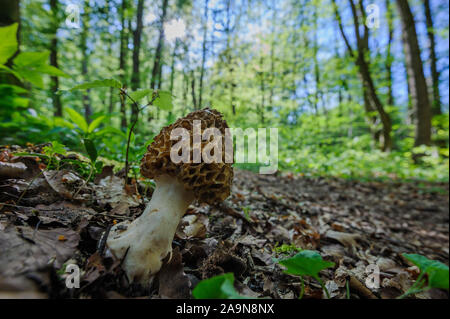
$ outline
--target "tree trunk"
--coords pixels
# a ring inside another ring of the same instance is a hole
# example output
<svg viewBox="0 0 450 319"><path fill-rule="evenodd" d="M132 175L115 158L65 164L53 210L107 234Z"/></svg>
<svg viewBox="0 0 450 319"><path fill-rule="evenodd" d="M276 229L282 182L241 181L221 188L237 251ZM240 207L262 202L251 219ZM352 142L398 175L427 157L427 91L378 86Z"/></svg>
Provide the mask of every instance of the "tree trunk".
<svg viewBox="0 0 450 319"><path fill-rule="evenodd" d="M384 151L388 151L392 149L392 136L391 138L392 125L390 117L386 112L382 103L378 96L370 71L370 65L366 58L369 49L368 44L369 34L368 27L364 24L364 31L362 35L360 29L359 18L355 4L353 0L349 0L353 17L354 31L356 39L357 47L356 51L354 51L345 33L340 15L335 0L332 0L337 21L338 21L340 31L350 56L354 58L363 84L363 93L367 110L369 108L374 108L377 112L382 125L382 132L381 149ZM359 2L359 4L362 14L363 21L365 21L365 15L364 6L361 0ZM374 135L376 138L377 134Z"/></svg>
<svg viewBox="0 0 450 319"><path fill-rule="evenodd" d="M204 7L204 28L203 32L202 51L202 58L200 74L199 85L199 106L200 110L202 108L203 92L203 81L205 69L206 51L208 23L208 0L205 0Z"/></svg>
<svg viewBox="0 0 450 319"><path fill-rule="evenodd" d="M52 13L52 30L50 48L50 65L55 66L53 67L59 68L58 61L58 41L57 34L59 22L57 17L58 9L58 0L50 0L50 6ZM55 76L51 76L51 87L53 108L53 112L55 117L62 117L62 108L60 96L58 93L59 87L59 79Z"/></svg>
<svg viewBox="0 0 450 319"><path fill-rule="evenodd" d="M390 0L386 0L385 4L386 6L387 12L388 34L388 41L386 51L386 59L385 66L387 74L387 81L388 91L387 104L393 106L395 103L393 95L392 78L392 66L393 58L391 53L391 49L393 38L394 31L393 20L392 10Z"/></svg>
<svg viewBox="0 0 450 319"><path fill-rule="evenodd" d="M424 0L424 8L426 20L427 32L428 41L429 49L429 59L431 71L432 85L432 94L433 98L432 109L432 115L438 115L442 114L440 96L439 83L439 79L440 75L437 69L437 58L435 48L435 42L434 29L430 4L430 0Z"/></svg>
<svg viewBox="0 0 450 319"><path fill-rule="evenodd" d="M195 75L193 70L191 73L191 91L193 104L194 110L197 110L198 108L196 97L195 86Z"/></svg>
<svg viewBox="0 0 450 319"><path fill-rule="evenodd" d="M175 70L175 64L177 51L179 44L179 40L177 39L176 38L172 54L171 66L170 83L169 90L172 95L173 93L174 88Z"/></svg>
<svg viewBox="0 0 450 319"><path fill-rule="evenodd" d="M131 79L131 87L133 91L135 91L140 88L140 53L141 41L143 25L143 18L144 0L138 0L137 12L136 17L136 28L133 33L133 45L134 43L132 60L133 62L133 69ZM131 121L134 122L138 115L138 109L132 106L132 112Z"/></svg>
<svg viewBox="0 0 450 319"><path fill-rule="evenodd" d="M154 63L152 72L151 83L150 85L153 90L156 88L157 82L159 87L161 87L161 79L160 77L162 68L161 63L162 52L164 43L164 24L167 12L168 0L162 0L162 14L160 18L159 25L159 36L157 46L155 52Z"/></svg>
<svg viewBox="0 0 450 319"><path fill-rule="evenodd" d="M412 104L415 115L415 123L416 127L415 134L415 146L424 145L429 145L431 141L431 110L426 82L423 70L423 66L420 54L420 50L417 37L414 18L407 0L397 0L397 5L401 18L403 30L402 34L404 47L405 61L407 71L409 79L409 85L411 92L411 96Z"/></svg>
<svg viewBox="0 0 450 319"><path fill-rule="evenodd" d="M261 103L258 111L260 119L261 124L264 124L265 120L265 115L264 117L265 109L265 84L264 65L264 59L263 54L265 54L261 52L260 63L260 87Z"/></svg>
<svg viewBox="0 0 450 319"><path fill-rule="evenodd" d="M122 4L120 12L121 18L120 46L119 67L121 74L121 79L124 86L126 82L126 61L128 38L128 34L125 29L126 29L125 13L127 9L127 0L122 0ZM127 126L126 106L125 99L121 98L120 106L121 118L121 126L120 124L121 129L126 130Z"/></svg>
<svg viewBox="0 0 450 319"><path fill-rule="evenodd" d="M84 11L82 15L82 23L81 42L80 47L82 51L81 73L83 77L84 81L88 81L88 66L89 60L88 62L89 57L87 45L87 38L89 30L89 0L84 0ZM84 111L85 118L88 123L90 123L92 114L92 109L89 94L91 90L87 90L83 93L82 100Z"/></svg>

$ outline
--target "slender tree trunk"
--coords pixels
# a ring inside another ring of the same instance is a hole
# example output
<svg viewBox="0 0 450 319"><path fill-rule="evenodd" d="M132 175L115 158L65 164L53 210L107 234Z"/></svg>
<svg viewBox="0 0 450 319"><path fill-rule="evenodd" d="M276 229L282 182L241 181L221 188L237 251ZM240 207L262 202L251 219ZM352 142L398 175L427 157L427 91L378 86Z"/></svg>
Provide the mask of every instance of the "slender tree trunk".
<svg viewBox="0 0 450 319"><path fill-rule="evenodd" d="M174 87L175 71L175 67L176 55L179 44L179 40L177 39L176 39L173 50L172 55L171 66L170 83L169 90L172 95L173 93Z"/></svg>
<svg viewBox="0 0 450 319"><path fill-rule="evenodd" d="M381 149L384 151L388 151L392 149L392 136L391 138L392 124L389 114L385 111L382 103L378 96L370 71L370 65L366 58L368 51L368 41L369 35L368 27L364 25L364 30L362 35L360 31L360 27L359 18L355 4L353 0L349 0L353 18L354 27L354 31L356 39L357 47L356 51L354 51L345 33L337 5L335 0L332 0L336 18L337 19L340 31L349 52L350 56L354 58L362 81L366 109L373 108L377 111L379 117L382 125L382 132ZM363 21L365 21L365 9L362 0L359 0L359 6L362 13Z"/></svg>
<svg viewBox="0 0 450 319"><path fill-rule="evenodd" d="M260 87L261 103L259 109L259 115L261 124L264 124L265 120L265 115L264 117L265 109L265 90L266 84L265 86L264 66L264 60L263 53L261 53L260 62Z"/></svg>
<svg viewBox="0 0 450 319"><path fill-rule="evenodd" d="M387 11L388 34L388 41L386 51L386 59L385 66L387 74L387 81L388 91L387 104L393 106L395 103L393 95L392 78L392 66L393 58L391 53L391 49L393 38L394 31L393 20L392 10L390 0L386 0L385 3Z"/></svg>
<svg viewBox="0 0 450 319"><path fill-rule="evenodd" d="M276 1L272 0L272 21L271 25L272 29L271 32L272 34L270 50L270 88L268 102L268 108L269 112L271 111L273 107L273 103L275 80L275 44L276 46L275 39L275 29L278 21L277 20L277 14Z"/></svg>
<svg viewBox="0 0 450 319"><path fill-rule="evenodd" d="M81 42L80 47L82 51L81 73L84 79L84 81L88 81L88 71L89 57L87 45L87 41L89 29L89 0L84 0L84 11L82 15L82 23ZM90 95L90 89L83 92L82 100L84 111L85 118L88 123L90 123L92 114L92 110L90 98L89 93Z"/></svg>
<svg viewBox="0 0 450 319"><path fill-rule="evenodd" d="M429 51L429 59L431 71L433 104L432 102L432 115L439 115L442 113L441 106L439 84L439 79L440 75L437 69L437 59L435 47L436 46L435 42L434 29L431 10L430 4L430 0L424 0L424 8L426 20L427 32Z"/></svg>
<svg viewBox="0 0 450 319"><path fill-rule="evenodd" d="M313 17L314 23L314 39L313 48L314 54L313 52L314 68L315 85L314 102L314 108L317 116L318 112L318 104L320 92L320 73L318 59L318 42L317 35L318 31L317 26L317 9L315 5L314 8L314 13Z"/></svg>
<svg viewBox="0 0 450 319"><path fill-rule="evenodd" d="M421 59L414 18L407 0L397 0L397 5L401 18L403 29L402 33L404 46L406 68L409 78L409 86L411 90L411 96L412 104L415 115L416 128L415 135L415 146L424 145L429 145L431 142L431 109L426 81L424 76L422 60Z"/></svg>
<svg viewBox="0 0 450 319"><path fill-rule="evenodd" d="M143 25L143 20L144 0L138 0L137 12L136 17L136 28L133 33L133 45L134 43L132 60L133 62L133 69L131 79L131 87L133 91L134 91L140 88L140 55L141 41ZM131 121L134 122L137 117L138 110L134 107L132 107L132 112Z"/></svg>
<svg viewBox="0 0 450 319"><path fill-rule="evenodd" d="M206 53L207 49L207 42L208 20L208 4L209 0L205 0L204 7L204 28L203 32L202 53L202 58L200 74L199 85L199 106L200 110L202 108L203 98L203 81L205 70Z"/></svg>
<svg viewBox="0 0 450 319"><path fill-rule="evenodd" d="M193 104L194 110L197 110L198 108L197 100L196 98L195 79L195 75L193 70L191 73L191 91Z"/></svg>
<svg viewBox="0 0 450 319"><path fill-rule="evenodd" d="M109 96L108 107L106 110L107 114L112 114L114 111L114 97L115 91L112 87L110 88L109 89ZM113 41L114 35L112 34L107 33L108 52L108 56L112 56L112 51ZM105 3L106 7L106 11L107 15L106 19L109 25L110 22L111 14L111 6L109 2L108 1ZM112 66L108 64L107 67L110 72L114 71ZM109 117L109 123L111 126L112 118L112 117Z"/></svg>
<svg viewBox="0 0 450 319"><path fill-rule="evenodd" d="M157 46L155 52L154 62L153 67L151 81L151 89L155 90L157 83L159 88L160 86L161 79L160 77L162 68L161 64L161 60L164 42L164 24L166 17L167 12L168 0L162 0L162 14L160 18L159 25L159 36Z"/></svg>
<svg viewBox="0 0 450 319"><path fill-rule="evenodd" d="M50 65L51 65L57 68L59 67L58 62L58 40L57 36L58 26L59 22L57 17L58 9L58 0L50 0L50 9L51 7L53 21L52 22L52 30L50 48ZM59 79L55 76L51 76L51 87L53 108L53 112L55 117L62 117L62 108L60 96L57 92L59 89Z"/></svg>
<svg viewBox="0 0 450 319"><path fill-rule="evenodd" d="M236 107L235 103L234 90L236 85L233 80L234 74L233 76L234 68L232 59L231 48L231 0L226 0L226 21L225 25L226 43L226 54L225 52L227 64L228 78L228 82L230 97L231 110L233 115L236 115Z"/></svg>
<svg viewBox="0 0 450 319"><path fill-rule="evenodd" d="M122 83L126 84L126 61L128 38L128 34L126 31L126 24L125 15L127 8L127 0L122 0L121 11L120 9L121 22L120 45L119 68L121 72L121 77ZM126 130L127 126L126 106L125 99L121 98L120 104L121 120L121 124L120 126L122 130Z"/></svg>

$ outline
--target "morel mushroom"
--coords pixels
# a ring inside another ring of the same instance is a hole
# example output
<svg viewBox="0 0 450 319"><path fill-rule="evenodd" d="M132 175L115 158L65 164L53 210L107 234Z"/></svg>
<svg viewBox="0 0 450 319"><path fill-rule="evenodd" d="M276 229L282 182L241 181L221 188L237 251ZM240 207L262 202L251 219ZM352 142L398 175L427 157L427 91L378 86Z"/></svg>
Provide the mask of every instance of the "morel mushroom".
<svg viewBox="0 0 450 319"><path fill-rule="evenodd" d="M130 282L148 283L152 276L160 270L163 260L172 250L172 243L177 226L188 207L194 200L211 204L225 200L229 195L233 177L232 158L225 161L225 137L227 125L218 111L207 108L189 114L185 117L177 120L174 124L164 127L149 147L141 162L141 175L155 180L156 185L151 200L141 216L132 222L119 223L112 227L107 240L107 245L110 251L118 258L124 258L122 265ZM195 126L201 123L201 131L210 128L217 128L221 135L221 147L220 160L207 163L203 161L196 163L194 156L195 146L189 148L189 161L177 163L173 162L170 157L171 149L178 141L170 139L172 130L178 128L185 128L189 133L188 144L196 140L200 142L197 148L203 150L210 142L194 136Z"/></svg>

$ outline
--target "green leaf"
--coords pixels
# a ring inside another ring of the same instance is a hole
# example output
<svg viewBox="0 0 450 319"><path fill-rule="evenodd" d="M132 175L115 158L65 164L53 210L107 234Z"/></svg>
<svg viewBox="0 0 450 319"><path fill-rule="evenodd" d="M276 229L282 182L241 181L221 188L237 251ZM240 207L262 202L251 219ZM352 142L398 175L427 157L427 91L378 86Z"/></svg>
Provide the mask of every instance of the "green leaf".
<svg viewBox="0 0 450 319"><path fill-rule="evenodd" d="M128 93L128 94L133 100L137 102L142 99L149 96L153 93L153 90L149 89L141 89L143 90L139 90L132 92Z"/></svg>
<svg viewBox="0 0 450 319"><path fill-rule="evenodd" d="M0 84L0 90L7 88L11 89L14 94L24 94L28 92L25 88L16 85L8 84Z"/></svg>
<svg viewBox="0 0 450 319"><path fill-rule="evenodd" d="M16 69L21 69L31 67L41 66L47 64L49 60L50 51L44 51L42 52L20 52L14 60L14 65Z"/></svg>
<svg viewBox="0 0 450 319"><path fill-rule="evenodd" d="M222 275L217 276L207 279L201 281L197 285L193 290L193 294L194 298L199 299L243 299L247 297L241 295L234 289L234 277L233 273L227 273Z"/></svg>
<svg viewBox="0 0 450 319"><path fill-rule="evenodd" d="M439 288L449 290L449 267L446 265L438 261L429 259L424 256L417 254L403 254L403 256L417 266L420 270L428 275L428 285L433 288Z"/></svg>
<svg viewBox="0 0 450 319"><path fill-rule="evenodd" d="M88 155L90 159L94 164L96 160L98 155L97 154L97 150L92 140L85 138L84 140L83 138L85 148Z"/></svg>
<svg viewBox="0 0 450 319"><path fill-rule="evenodd" d="M321 255L316 251L308 250L303 250L294 256L290 258L280 260L277 262L287 268L284 272L288 274L297 275L301 276L304 275L310 276L315 278L319 278L319 272L324 269L335 266L333 262L326 261L322 259Z"/></svg>
<svg viewBox="0 0 450 319"><path fill-rule="evenodd" d="M33 70L29 69L15 69L15 71L19 74L22 79L27 81L39 88L44 88L44 83L43 79L42 74Z"/></svg>
<svg viewBox="0 0 450 319"><path fill-rule="evenodd" d="M23 79L21 75L19 73L12 69L6 66L2 65L0 65L0 70L2 70L6 72L6 73L10 73L14 75L15 77L21 81L23 81Z"/></svg>
<svg viewBox="0 0 450 319"><path fill-rule="evenodd" d="M88 82L83 83L75 86L76 87L71 88L70 91L79 90L84 90L92 88L106 87L110 87L119 89L123 87L121 82L114 79L105 79L103 80L99 80Z"/></svg>
<svg viewBox="0 0 450 319"><path fill-rule="evenodd" d="M2 65L6 63L15 53L17 51L18 47L17 37L18 23L13 24L5 27L0 27L0 37L1 41L0 52L0 64Z"/></svg>
<svg viewBox="0 0 450 319"><path fill-rule="evenodd" d="M88 125L86 121L83 116L74 110L70 108L67 108L66 111L67 111L72 122L78 126L83 132L87 133L88 131Z"/></svg>
<svg viewBox="0 0 450 319"><path fill-rule="evenodd" d="M158 95L157 96L153 104L161 109L166 110L170 110L173 108L172 97L171 93L166 91L158 91L154 93Z"/></svg>
<svg viewBox="0 0 450 319"><path fill-rule="evenodd" d="M90 123L88 129L88 133L92 133L102 122L102 121L107 117L102 115L98 117Z"/></svg>
<svg viewBox="0 0 450 319"><path fill-rule="evenodd" d="M38 72L52 76L65 77L69 77L69 75L57 68L51 65L42 65L34 69Z"/></svg>

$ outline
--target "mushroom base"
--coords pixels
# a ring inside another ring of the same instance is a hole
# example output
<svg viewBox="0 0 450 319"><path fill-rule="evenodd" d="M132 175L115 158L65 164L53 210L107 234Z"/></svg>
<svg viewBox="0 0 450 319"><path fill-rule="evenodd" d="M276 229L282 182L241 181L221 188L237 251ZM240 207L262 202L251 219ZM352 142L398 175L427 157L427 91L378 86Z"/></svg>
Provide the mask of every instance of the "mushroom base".
<svg viewBox="0 0 450 319"><path fill-rule="evenodd" d="M122 263L122 267L125 271L130 282L148 283L153 275L159 271L162 265L162 261L172 250L172 242L178 225L182 217L190 204L194 199L194 195L191 191L187 191L184 187L182 183L178 182L176 178L165 175L155 179L156 187L150 202L141 216L132 222L125 222L119 223L112 227L107 240L107 246L114 256L120 259L125 258Z"/></svg>

